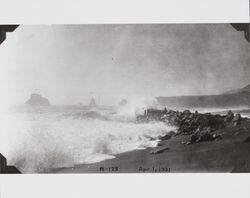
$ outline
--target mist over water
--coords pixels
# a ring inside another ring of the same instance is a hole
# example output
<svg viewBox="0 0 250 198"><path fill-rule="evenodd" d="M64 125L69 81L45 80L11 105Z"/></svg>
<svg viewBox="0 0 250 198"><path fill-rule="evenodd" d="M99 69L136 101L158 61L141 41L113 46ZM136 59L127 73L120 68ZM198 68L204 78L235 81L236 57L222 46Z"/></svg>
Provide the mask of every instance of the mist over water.
<svg viewBox="0 0 250 198"><path fill-rule="evenodd" d="M90 98L101 96L101 104L106 105L118 104L121 99L131 99L131 97L154 96L206 95L223 93L229 90L246 86L249 82L250 46L246 41L242 32L237 31L229 24L153 24L141 25L54 25L50 26L42 25L23 25L17 28L0 47L0 58L2 67L0 67L0 88L6 97L0 98L1 103L14 104L23 104L34 90L38 90L39 93L50 100L51 104L76 104L81 103L88 106Z"/></svg>
<svg viewBox="0 0 250 198"><path fill-rule="evenodd" d="M156 137L166 134L170 131L176 129L163 123L157 123L139 124L134 122L136 113L145 105L140 105L133 109L132 106L140 102L136 101L127 104L128 108L122 107L116 108L115 112L112 110L101 110L93 109L80 111L76 108L52 107L22 107L1 115L1 129L0 150L9 159L9 164L13 164L24 173L46 172L54 168L65 167L70 167L79 164L85 164L97 162L107 159L114 158L114 155L120 153L137 149L144 149L147 147L155 147L158 141ZM150 105L149 99L146 106ZM151 106L155 105L153 100ZM91 115L90 117L85 115Z"/></svg>

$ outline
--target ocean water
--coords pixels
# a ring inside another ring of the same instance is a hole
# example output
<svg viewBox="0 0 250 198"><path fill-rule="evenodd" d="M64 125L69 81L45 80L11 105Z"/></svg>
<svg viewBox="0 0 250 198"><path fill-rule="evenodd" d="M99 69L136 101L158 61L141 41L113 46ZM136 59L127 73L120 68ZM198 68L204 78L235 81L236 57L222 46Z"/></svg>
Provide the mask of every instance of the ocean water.
<svg viewBox="0 0 250 198"><path fill-rule="evenodd" d="M71 167L78 164L87 164L102 161L102 160L114 158L116 154L139 149L144 149L148 147L155 147L158 141L157 137L164 135L175 128L159 122L143 124L135 123L135 116L137 112L131 107L92 109L88 109L74 106L38 107L19 106L0 114L0 152L6 156L9 164L14 165L24 173L34 173L51 171L51 169L63 167Z"/></svg>

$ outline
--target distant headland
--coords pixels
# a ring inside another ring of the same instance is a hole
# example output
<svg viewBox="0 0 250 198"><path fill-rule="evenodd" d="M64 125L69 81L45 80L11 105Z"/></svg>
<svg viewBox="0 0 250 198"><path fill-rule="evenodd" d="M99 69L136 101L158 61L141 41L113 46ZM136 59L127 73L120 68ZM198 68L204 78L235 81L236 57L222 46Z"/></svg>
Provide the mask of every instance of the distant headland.
<svg viewBox="0 0 250 198"><path fill-rule="evenodd" d="M166 96L157 97L158 102L163 106L171 107L194 108L235 108L244 106L245 107L250 107L250 84L242 88L228 91L224 93L217 95L210 95L188 96L180 96L164 97Z"/></svg>

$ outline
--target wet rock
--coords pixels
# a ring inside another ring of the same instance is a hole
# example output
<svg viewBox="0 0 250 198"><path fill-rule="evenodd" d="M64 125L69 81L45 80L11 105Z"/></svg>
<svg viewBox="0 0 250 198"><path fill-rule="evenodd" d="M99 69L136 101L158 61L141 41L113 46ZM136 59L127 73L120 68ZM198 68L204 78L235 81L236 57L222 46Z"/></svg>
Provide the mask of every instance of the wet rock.
<svg viewBox="0 0 250 198"><path fill-rule="evenodd" d="M234 122L233 126L238 126L240 124L237 120L236 122Z"/></svg>
<svg viewBox="0 0 250 198"><path fill-rule="evenodd" d="M167 134L163 136L161 136L158 138L162 141L171 139L171 135Z"/></svg>
<svg viewBox="0 0 250 198"><path fill-rule="evenodd" d="M190 141L188 142L193 143L194 143L199 139L199 135L198 134L200 133L194 133L196 134L192 134L190 137Z"/></svg>
<svg viewBox="0 0 250 198"><path fill-rule="evenodd" d="M169 147L159 147L161 148L156 148L152 150L151 150L150 154L158 154L162 153L167 150L169 150Z"/></svg>
<svg viewBox="0 0 250 198"><path fill-rule="evenodd" d="M224 120L224 122L229 122L233 120L234 116L233 112L230 110L229 110Z"/></svg>
<svg viewBox="0 0 250 198"><path fill-rule="evenodd" d="M200 117L199 121L198 121L201 128L203 128L207 126L208 126L209 122L209 119L205 116L201 117Z"/></svg>
<svg viewBox="0 0 250 198"><path fill-rule="evenodd" d="M193 119L195 116L195 114L190 114L188 118L191 119Z"/></svg>
<svg viewBox="0 0 250 198"><path fill-rule="evenodd" d="M242 131L238 131L233 134L236 136L238 136L241 132Z"/></svg>
<svg viewBox="0 0 250 198"><path fill-rule="evenodd" d="M176 135L177 134L173 131L171 131L167 134L171 136L171 137Z"/></svg>
<svg viewBox="0 0 250 198"><path fill-rule="evenodd" d="M240 119L242 119L240 114L236 114L232 120L232 122L238 122L242 120Z"/></svg>
<svg viewBox="0 0 250 198"><path fill-rule="evenodd" d="M168 117L165 113L164 115L162 115L160 119L163 120Z"/></svg>
<svg viewBox="0 0 250 198"><path fill-rule="evenodd" d="M210 141L214 140L216 141L220 139L222 139L221 135L213 134L210 132L208 131L210 131L209 127L205 130L201 131L197 131L193 134L190 136L190 140L186 141L187 142L182 142L182 144L187 144L187 145L196 143L206 141Z"/></svg>
<svg viewBox="0 0 250 198"><path fill-rule="evenodd" d="M153 141L157 139L157 138L152 137L146 134L143 135L143 136L151 141Z"/></svg>
<svg viewBox="0 0 250 198"><path fill-rule="evenodd" d="M234 122L231 124L238 125L243 119L240 115L236 114L235 117L232 111L228 111L227 115L223 116L218 114L214 115L215 114L207 113L203 114L198 112L192 113L188 110L182 112L164 109L163 110L149 109L148 108L146 116L138 116L137 121L139 120L143 122L156 121L160 121L170 125L178 127L175 134L167 134L172 136L179 135L195 135L189 138L191 143L198 141L206 141L214 139L212 136L214 131L224 128L227 124L227 122ZM167 137L162 137L164 140L169 139L169 136L165 136ZM198 132L198 134L195 133Z"/></svg>
<svg viewBox="0 0 250 198"><path fill-rule="evenodd" d="M210 126L206 128L206 132L209 133L213 132L212 131L212 130L211 126Z"/></svg>
<svg viewBox="0 0 250 198"><path fill-rule="evenodd" d="M197 140L195 141L198 142L205 141L209 141L214 140L213 136L214 135L206 131L205 132L201 132L199 135Z"/></svg>
<svg viewBox="0 0 250 198"><path fill-rule="evenodd" d="M217 134L213 134L213 139L216 141L222 139L222 136Z"/></svg>
<svg viewBox="0 0 250 198"><path fill-rule="evenodd" d="M184 109L183 114L188 115L192 114L191 113L190 110L185 110Z"/></svg>
<svg viewBox="0 0 250 198"><path fill-rule="evenodd" d="M163 146L164 145L160 142L158 142L157 145L157 147Z"/></svg>
<svg viewBox="0 0 250 198"><path fill-rule="evenodd" d="M225 124L224 123L223 119L219 117L220 118L211 116L208 120L207 125L208 126L212 128L212 129L216 129L223 128Z"/></svg>

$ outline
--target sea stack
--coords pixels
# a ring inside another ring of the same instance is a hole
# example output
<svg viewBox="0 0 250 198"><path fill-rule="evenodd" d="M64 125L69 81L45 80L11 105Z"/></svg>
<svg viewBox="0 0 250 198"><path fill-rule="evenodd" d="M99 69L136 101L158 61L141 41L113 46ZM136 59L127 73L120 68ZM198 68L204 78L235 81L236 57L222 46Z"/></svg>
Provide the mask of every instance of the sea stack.
<svg viewBox="0 0 250 198"><path fill-rule="evenodd" d="M123 106L127 104L129 102L125 99L122 99L119 104L119 106Z"/></svg>
<svg viewBox="0 0 250 198"><path fill-rule="evenodd" d="M48 99L41 96L42 95L36 94L32 94L29 99L25 104L33 106L50 106L50 103Z"/></svg>
<svg viewBox="0 0 250 198"><path fill-rule="evenodd" d="M94 98L92 98L90 102L89 106L94 107L98 106L97 105Z"/></svg>

